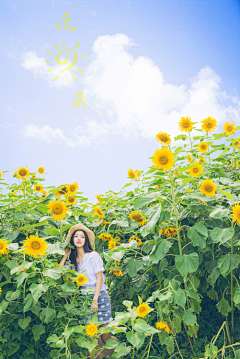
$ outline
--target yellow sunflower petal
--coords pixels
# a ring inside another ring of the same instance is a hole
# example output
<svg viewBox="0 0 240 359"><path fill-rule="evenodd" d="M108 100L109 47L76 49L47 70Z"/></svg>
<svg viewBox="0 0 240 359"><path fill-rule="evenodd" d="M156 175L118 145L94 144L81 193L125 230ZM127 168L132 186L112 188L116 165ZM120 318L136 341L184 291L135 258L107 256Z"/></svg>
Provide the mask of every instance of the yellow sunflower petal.
<svg viewBox="0 0 240 359"><path fill-rule="evenodd" d="M161 150L157 150L154 152L152 161L156 168L167 170L169 170L173 167L174 163L174 156L172 152L167 148L162 148Z"/></svg>

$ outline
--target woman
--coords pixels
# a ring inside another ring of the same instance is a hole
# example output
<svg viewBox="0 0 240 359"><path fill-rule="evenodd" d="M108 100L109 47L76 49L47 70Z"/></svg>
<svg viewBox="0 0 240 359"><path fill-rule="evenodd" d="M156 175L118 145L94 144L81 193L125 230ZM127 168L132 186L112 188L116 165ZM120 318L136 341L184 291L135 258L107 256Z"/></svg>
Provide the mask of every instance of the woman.
<svg viewBox="0 0 240 359"><path fill-rule="evenodd" d="M69 265L65 263L69 255L70 256L70 260L74 267L79 273L86 269L85 275L88 277L88 282L82 287L91 287L95 292L93 296L92 307L93 313L97 312L98 320L104 323L100 326L105 326L113 319L111 315L111 306L110 299L105 282L106 277L103 273L104 270L103 265L103 261L99 254L91 248L94 246L95 234L84 225L80 223L75 225L70 228L66 239L75 248L73 249L66 247L65 249L65 253L59 265L64 265L69 269ZM120 341L109 333L105 333L101 335L101 339L105 346L107 340L110 338ZM89 317L87 320L87 324L89 324Z"/></svg>

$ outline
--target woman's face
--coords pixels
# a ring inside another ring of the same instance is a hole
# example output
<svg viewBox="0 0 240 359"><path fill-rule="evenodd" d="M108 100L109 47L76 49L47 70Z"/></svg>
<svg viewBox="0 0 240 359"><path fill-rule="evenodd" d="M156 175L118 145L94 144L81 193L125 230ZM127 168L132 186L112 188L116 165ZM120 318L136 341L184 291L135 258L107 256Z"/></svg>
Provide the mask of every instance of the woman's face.
<svg viewBox="0 0 240 359"><path fill-rule="evenodd" d="M75 247L79 248L84 246L85 242L85 236L83 232L84 231L78 230L74 235L73 240Z"/></svg>

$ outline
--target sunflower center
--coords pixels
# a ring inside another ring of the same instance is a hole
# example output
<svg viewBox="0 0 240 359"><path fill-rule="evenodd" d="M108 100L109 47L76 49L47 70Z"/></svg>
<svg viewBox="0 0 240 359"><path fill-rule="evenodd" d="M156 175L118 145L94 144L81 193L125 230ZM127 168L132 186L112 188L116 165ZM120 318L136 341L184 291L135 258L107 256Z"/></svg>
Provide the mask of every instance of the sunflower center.
<svg viewBox="0 0 240 359"><path fill-rule="evenodd" d="M36 186L36 190L38 191L42 188L40 186Z"/></svg>
<svg viewBox="0 0 240 359"><path fill-rule="evenodd" d="M134 220L138 222L142 220L142 215L140 214L136 214L134 215L133 216Z"/></svg>
<svg viewBox="0 0 240 359"><path fill-rule="evenodd" d="M233 128L229 126L227 129L229 130L227 131L231 131L232 129Z"/></svg>
<svg viewBox="0 0 240 359"><path fill-rule="evenodd" d="M73 185L71 186L70 187L70 191L73 192L76 190L75 186Z"/></svg>
<svg viewBox="0 0 240 359"><path fill-rule="evenodd" d="M206 125L207 128L212 128L213 126L214 125L210 122L206 123Z"/></svg>
<svg viewBox="0 0 240 359"><path fill-rule="evenodd" d="M139 311L144 312L145 310L145 308L143 307L139 309L141 310Z"/></svg>
<svg viewBox="0 0 240 359"><path fill-rule="evenodd" d="M67 200L72 203L73 201L74 203L74 198L72 197L71 197Z"/></svg>
<svg viewBox="0 0 240 359"><path fill-rule="evenodd" d="M160 160L161 164L167 164L168 163L168 159L167 156L164 156L160 157Z"/></svg>
<svg viewBox="0 0 240 359"><path fill-rule="evenodd" d="M161 138L160 138L162 142L167 142L168 141L168 137L166 136L161 136Z"/></svg>
<svg viewBox="0 0 240 359"><path fill-rule="evenodd" d="M194 167L196 168L193 168L193 172L197 173L198 172L198 168Z"/></svg>
<svg viewBox="0 0 240 359"><path fill-rule="evenodd" d="M201 145L201 147L203 150L207 148L206 147L205 145Z"/></svg>
<svg viewBox="0 0 240 359"><path fill-rule="evenodd" d="M31 245L32 249L37 250L41 248L41 246L39 242L37 241L33 241Z"/></svg>
<svg viewBox="0 0 240 359"><path fill-rule="evenodd" d="M20 176L25 176L27 173L28 172L24 169L21 169L19 172Z"/></svg>
<svg viewBox="0 0 240 359"><path fill-rule="evenodd" d="M209 184L208 184L204 186L205 191L210 193L211 192L213 191L213 186Z"/></svg>
<svg viewBox="0 0 240 359"><path fill-rule="evenodd" d="M190 125L191 124L187 121L184 121L182 124L182 125L184 128L188 128Z"/></svg>
<svg viewBox="0 0 240 359"><path fill-rule="evenodd" d="M53 206L52 212L55 214L61 214L63 211L63 209L61 205L57 204Z"/></svg>
<svg viewBox="0 0 240 359"><path fill-rule="evenodd" d="M0 250L3 249L3 245L4 244L0 243Z"/></svg>

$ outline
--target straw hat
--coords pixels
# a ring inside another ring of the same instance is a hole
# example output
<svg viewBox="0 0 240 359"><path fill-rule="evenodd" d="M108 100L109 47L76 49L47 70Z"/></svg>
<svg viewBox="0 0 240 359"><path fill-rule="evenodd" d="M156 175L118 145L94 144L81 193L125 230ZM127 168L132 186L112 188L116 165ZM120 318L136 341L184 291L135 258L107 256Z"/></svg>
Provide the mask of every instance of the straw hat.
<svg viewBox="0 0 240 359"><path fill-rule="evenodd" d="M95 238L95 234L88 228L84 225L85 224L80 223L73 226L69 229L68 234L66 240L66 241L70 242L72 234L77 230L84 230L87 234L91 245L93 248Z"/></svg>

